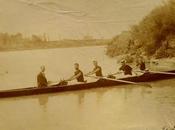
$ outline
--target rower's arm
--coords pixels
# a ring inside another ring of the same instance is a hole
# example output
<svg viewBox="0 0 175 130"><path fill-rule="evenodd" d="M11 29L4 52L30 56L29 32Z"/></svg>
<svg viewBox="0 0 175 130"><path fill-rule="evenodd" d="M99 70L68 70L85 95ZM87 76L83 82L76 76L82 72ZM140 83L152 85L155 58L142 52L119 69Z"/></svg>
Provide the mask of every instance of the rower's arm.
<svg viewBox="0 0 175 130"><path fill-rule="evenodd" d="M118 71L118 72L110 74L108 75L117 75L123 73L122 71Z"/></svg>
<svg viewBox="0 0 175 130"><path fill-rule="evenodd" d="M91 72L89 72L86 74L84 75L87 76L92 74L92 70Z"/></svg>
<svg viewBox="0 0 175 130"><path fill-rule="evenodd" d="M98 68L93 71L95 73L101 70L99 69L101 68Z"/></svg>
<svg viewBox="0 0 175 130"><path fill-rule="evenodd" d="M101 70L98 68L94 70L86 74L86 75L90 75L94 74L99 71Z"/></svg>
<svg viewBox="0 0 175 130"><path fill-rule="evenodd" d="M79 73L75 75L74 75L67 80L67 81L71 81L79 77L80 75L81 77L81 72Z"/></svg>

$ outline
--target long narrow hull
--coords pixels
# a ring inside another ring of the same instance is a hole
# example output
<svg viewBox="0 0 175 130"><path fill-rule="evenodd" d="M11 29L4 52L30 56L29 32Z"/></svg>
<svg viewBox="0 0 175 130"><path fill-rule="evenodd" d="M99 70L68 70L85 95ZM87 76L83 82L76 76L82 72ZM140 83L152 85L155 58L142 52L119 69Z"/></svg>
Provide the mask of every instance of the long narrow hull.
<svg viewBox="0 0 175 130"><path fill-rule="evenodd" d="M44 88L30 87L31 88L16 89L10 90L0 91L0 98L11 97L25 96L32 95L42 94L51 93L62 92L69 91L82 90L96 88L114 86L123 85L128 83L125 83L112 80L102 79L100 79L95 82L86 83L80 84L69 85L61 86L55 85ZM146 73L140 76L136 76L125 78L121 78L121 80L123 80L135 82L148 82L160 80L175 78L175 75L166 74L154 73ZM167 71L165 72L170 72L175 74L175 70L171 71Z"/></svg>

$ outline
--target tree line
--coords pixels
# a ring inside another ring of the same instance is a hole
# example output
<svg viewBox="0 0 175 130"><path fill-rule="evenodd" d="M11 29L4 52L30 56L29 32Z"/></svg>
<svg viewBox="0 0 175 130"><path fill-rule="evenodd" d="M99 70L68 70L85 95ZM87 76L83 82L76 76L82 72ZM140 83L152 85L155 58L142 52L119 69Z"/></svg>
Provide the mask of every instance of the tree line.
<svg viewBox="0 0 175 130"><path fill-rule="evenodd" d="M35 35L30 36L32 37L24 37L23 34L19 33L13 34L4 33L0 33L0 50L4 50L16 48L34 47L34 46L38 47L36 46L41 46L41 44L47 42L47 39L45 35L41 36Z"/></svg>
<svg viewBox="0 0 175 130"><path fill-rule="evenodd" d="M174 57L175 55L175 1L173 0L169 0L169 1L160 6L153 9L151 13L144 17L142 21L137 25L132 26L128 31L123 32L112 39L108 44L107 51L107 55L111 56L112 57L117 56L123 54L129 54L132 56L144 55L144 56L157 58Z"/></svg>
<svg viewBox="0 0 175 130"><path fill-rule="evenodd" d="M18 50L22 50L39 49L55 48L68 47L72 47L89 46L98 46L105 45L110 41L107 39L95 39L89 36L87 38L87 36L82 39L77 40L71 39L54 40L49 40L47 36L44 33L41 37L41 35L33 35L29 37L25 37L22 33L11 34L7 33L0 33L0 51L5 51Z"/></svg>
<svg viewBox="0 0 175 130"><path fill-rule="evenodd" d="M30 38L24 37L22 33L11 34L5 33L0 33L0 43L3 44L8 44L16 42L20 43L23 42L21 43L26 42L43 42L47 41L47 39L45 35L42 36L36 35L33 34Z"/></svg>

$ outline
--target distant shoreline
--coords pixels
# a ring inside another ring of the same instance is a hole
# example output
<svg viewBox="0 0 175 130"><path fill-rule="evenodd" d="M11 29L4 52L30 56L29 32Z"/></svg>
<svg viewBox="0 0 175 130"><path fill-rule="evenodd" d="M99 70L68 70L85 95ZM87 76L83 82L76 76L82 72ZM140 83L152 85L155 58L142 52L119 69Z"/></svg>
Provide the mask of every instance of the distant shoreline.
<svg viewBox="0 0 175 130"><path fill-rule="evenodd" d="M93 45L79 46L75 46L63 47L65 46L57 47L43 48L35 48L31 49L33 48L29 49L31 48L21 49L23 48L19 49L21 48L17 49L10 49L4 50L0 50L0 54L2 52L9 52L18 51L22 51L35 50L41 50L54 49L59 49L63 48L61 49L66 48L75 48L88 47L93 47L102 46L106 46L106 44L102 44L100 45Z"/></svg>
<svg viewBox="0 0 175 130"><path fill-rule="evenodd" d="M33 44L34 43L30 44L31 43L27 44L19 44L15 43L15 45L11 46L12 45L1 46L0 44L0 52L18 51L30 50L47 49L64 48L82 47L99 46L103 46L107 45L110 40L98 39L95 39L91 40L68 40L54 41L50 41L37 43Z"/></svg>

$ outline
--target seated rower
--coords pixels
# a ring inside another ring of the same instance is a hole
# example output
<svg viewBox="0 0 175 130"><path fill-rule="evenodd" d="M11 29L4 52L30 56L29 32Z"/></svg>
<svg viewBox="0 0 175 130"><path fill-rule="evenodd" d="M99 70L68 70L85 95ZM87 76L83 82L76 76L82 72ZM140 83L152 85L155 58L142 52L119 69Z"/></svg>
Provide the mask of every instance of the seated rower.
<svg viewBox="0 0 175 130"><path fill-rule="evenodd" d="M93 61L94 69L90 72L86 74L86 76L94 74L99 77L100 77L104 76L102 74L102 68L99 66L97 61Z"/></svg>
<svg viewBox="0 0 175 130"><path fill-rule="evenodd" d="M48 86L48 82L45 76L45 72L44 74L45 70L45 66L41 66L41 71L37 76L37 81L38 87L47 87Z"/></svg>
<svg viewBox="0 0 175 130"><path fill-rule="evenodd" d="M74 64L75 71L73 76L67 80L65 81L71 81L75 79L78 81L76 82L85 82L83 73L79 68L79 64L77 63Z"/></svg>
<svg viewBox="0 0 175 130"><path fill-rule="evenodd" d="M119 70L124 72L124 75L132 75L132 67L131 67L125 63L127 62L125 61L120 62L122 63L122 65L119 69Z"/></svg>
<svg viewBox="0 0 175 130"><path fill-rule="evenodd" d="M139 59L139 60L136 66L140 68L139 69L142 71L145 71L146 69L145 61L143 59Z"/></svg>

